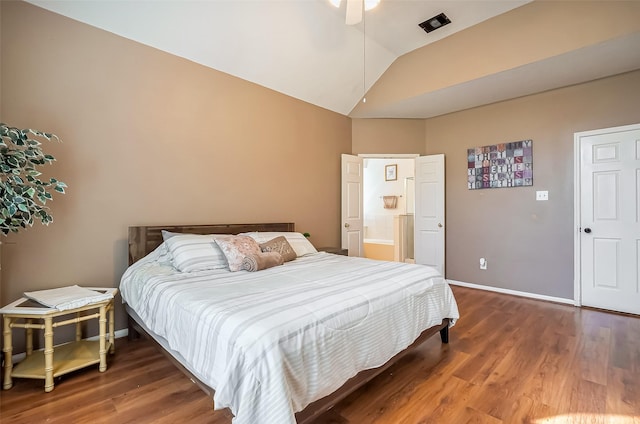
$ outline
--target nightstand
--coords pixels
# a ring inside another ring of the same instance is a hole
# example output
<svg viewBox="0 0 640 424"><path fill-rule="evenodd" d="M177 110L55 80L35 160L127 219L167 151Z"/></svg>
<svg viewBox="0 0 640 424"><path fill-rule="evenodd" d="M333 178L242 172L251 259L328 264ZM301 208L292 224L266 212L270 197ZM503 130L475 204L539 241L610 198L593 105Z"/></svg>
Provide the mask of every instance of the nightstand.
<svg viewBox="0 0 640 424"><path fill-rule="evenodd" d="M348 249L344 248L332 247L321 247L316 249L319 251L323 251L329 253L346 256L348 256Z"/></svg>
<svg viewBox="0 0 640 424"><path fill-rule="evenodd" d="M45 393L53 390L55 377L95 364L99 364L99 371L104 372L107 368L106 357L107 349L112 355L115 351L114 336L114 299L112 298L71 309L61 311L57 309L47 307L26 298L22 298L4 307L0 311L4 318L3 334L4 338L4 374L3 389L8 390L13 386L12 377L45 379ZM25 328L26 358L13 367L12 360L12 332L14 328ZM55 346L53 344L54 328L76 323L75 341ZM98 340L82 340L81 322L97 318L99 322L99 333ZM45 349L33 352L33 329L44 330ZM89 289L105 293L111 293L115 298L118 288L94 288ZM108 324L108 340L107 337L107 322Z"/></svg>

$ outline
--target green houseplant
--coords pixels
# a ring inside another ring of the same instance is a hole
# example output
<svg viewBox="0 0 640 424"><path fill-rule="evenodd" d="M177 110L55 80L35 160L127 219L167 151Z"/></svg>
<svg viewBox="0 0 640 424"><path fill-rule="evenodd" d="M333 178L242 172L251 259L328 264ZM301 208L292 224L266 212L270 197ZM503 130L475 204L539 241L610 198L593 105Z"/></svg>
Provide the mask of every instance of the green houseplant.
<svg viewBox="0 0 640 424"><path fill-rule="evenodd" d="M65 193L66 184L54 178L43 180L39 178L42 174L37 168L43 165L50 164L55 161L54 157L42 151L40 140L55 141L60 141L59 136L32 129L19 129L0 122L0 230L4 235L32 226L35 219L40 220L42 224L47 225L53 220L45 203L53 199L52 191Z"/></svg>

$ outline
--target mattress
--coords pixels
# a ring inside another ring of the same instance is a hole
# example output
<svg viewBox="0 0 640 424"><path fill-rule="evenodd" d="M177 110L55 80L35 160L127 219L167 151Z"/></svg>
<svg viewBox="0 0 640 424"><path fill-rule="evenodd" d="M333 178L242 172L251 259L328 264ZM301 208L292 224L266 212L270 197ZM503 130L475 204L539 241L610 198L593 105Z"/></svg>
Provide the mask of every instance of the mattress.
<svg viewBox="0 0 640 424"><path fill-rule="evenodd" d="M322 252L306 255L283 265L257 272L231 272L226 269L181 273L174 269L165 248L162 244L158 249L129 268L123 276L120 287L123 299L153 333L166 340L167 344L204 383L215 389L214 400L216 408L229 407L234 415L234 424L295 423L294 413L303 409L310 403L331 393L360 371L380 366L413 342L423 330L441 323L443 318L450 318L452 326L459 316L455 299L445 280L435 269L427 266L340 256Z"/></svg>

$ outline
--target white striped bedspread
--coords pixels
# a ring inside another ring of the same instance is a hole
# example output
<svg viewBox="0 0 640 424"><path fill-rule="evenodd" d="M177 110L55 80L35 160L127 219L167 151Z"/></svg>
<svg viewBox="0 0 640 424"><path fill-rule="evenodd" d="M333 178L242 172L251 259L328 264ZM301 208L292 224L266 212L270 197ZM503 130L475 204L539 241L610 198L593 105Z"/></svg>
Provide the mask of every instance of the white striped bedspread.
<svg viewBox="0 0 640 424"><path fill-rule="evenodd" d="M171 267L161 247L128 269L123 276L120 287L123 299L142 319L150 330L166 339L170 347L181 354L198 377L215 390L214 399L215 409L229 407L234 415L233 424L295 424L294 413L303 409L310 403L331 393L360 371L381 366L397 353L410 345L424 329L441 323L443 318L450 318L453 324L460 315L451 288L436 270L426 266L348 257L320 252L304 256L280 266L257 272L219 270L188 273L180 273Z"/></svg>

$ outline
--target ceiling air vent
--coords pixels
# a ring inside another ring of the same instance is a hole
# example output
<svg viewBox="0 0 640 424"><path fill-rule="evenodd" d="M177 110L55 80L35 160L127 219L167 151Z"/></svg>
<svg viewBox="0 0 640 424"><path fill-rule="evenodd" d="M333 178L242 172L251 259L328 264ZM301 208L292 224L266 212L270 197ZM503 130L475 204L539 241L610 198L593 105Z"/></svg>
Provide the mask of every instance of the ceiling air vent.
<svg viewBox="0 0 640 424"><path fill-rule="evenodd" d="M452 22L450 20L443 12L438 15L428 19L418 25L424 30L424 31L428 33L433 31Z"/></svg>

